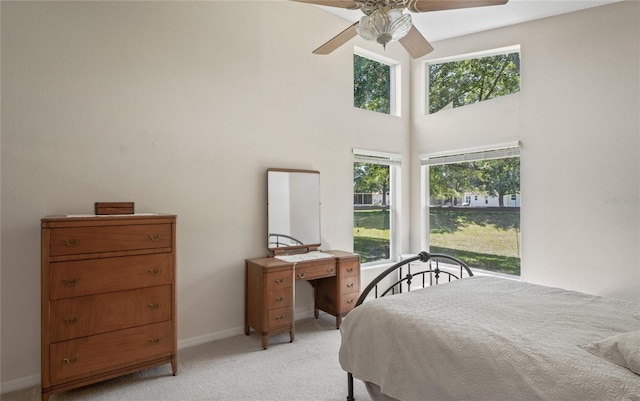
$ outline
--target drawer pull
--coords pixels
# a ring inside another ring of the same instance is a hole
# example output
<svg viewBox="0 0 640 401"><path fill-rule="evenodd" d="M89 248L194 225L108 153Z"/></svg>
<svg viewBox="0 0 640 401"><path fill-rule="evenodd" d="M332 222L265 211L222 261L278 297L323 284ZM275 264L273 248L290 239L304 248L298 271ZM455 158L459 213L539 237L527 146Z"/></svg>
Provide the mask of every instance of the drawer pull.
<svg viewBox="0 0 640 401"><path fill-rule="evenodd" d="M148 340L150 344L155 345L153 344L158 344L160 342L160 338L159 337L155 337L157 338L151 339Z"/></svg>
<svg viewBox="0 0 640 401"><path fill-rule="evenodd" d="M64 240L64 244L65 243L67 247L76 247L79 245L80 241L79 239L72 239L70 240Z"/></svg>
<svg viewBox="0 0 640 401"><path fill-rule="evenodd" d="M157 234L149 234L149 239L154 242L158 242L161 238L161 235Z"/></svg>
<svg viewBox="0 0 640 401"><path fill-rule="evenodd" d="M76 316L72 318L65 318L64 321L67 325L69 325L77 323L79 321L79 317L77 316Z"/></svg>
<svg viewBox="0 0 640 401"><path fill-rule="evenodd" d="M77 362L78 360L78 355L75 355L74 357L70 359L65 357L63 361L68 365L71 365Z"/></svg>
<svg viewBox="0 0 640 401"><path fill-rule="evenodd" d="M352 267L350 267L345 270L350 273L351 272L352 272L354 268Z"/></svg>
<svg viewBox="0 0 640 401"><path fill-rule="evenodd" d="M155 269L149 269L149 273L154 276L157 276L161 271L160 267Z"/></svg>
<svg viewBox="0 0 640 401"><path fill-rule="evenodd" d="M64 283L68 286L75 286L79 283L79 279L77 278L75 278L70 280L68 279L63 279Z"/></svg>
<svg viewBox="0 0 640 401"><path fill-rule="evenodd" d="M334 270L332 267L331 269L327 269L326 272L329 273L333 273L334 271Z"/></svg>
<svg viewBox="0 0 640 401"><path fill-rule="evenodd" d="M284 297L278 297L280 298L276 298L275 300L278 304L279 303L284 301Z"/></svg>
<svg viewBox="0 0 640 401"><path fill-rule="evenodd" d="M350 283L346 285L348 289L349 287L349 289L353 288L354 284L355 283Z"/></svg>
<svg viewBox="0 0 640 401"><path fill-rule="evenodd" d="M148 307L152 310L155 310L159 308L160 306L160 304L158 303L150 303L149 305L148 303Z"/></svg>
<svg viewBox="0 0 640 401"><path fill-rule="evenodd" d="M284 283L284 279L277 279L279 280L275 280L276 284L280 285Z"/></svg>
<svg viewBox="0 0 640 401"><path fill-rule="evenodd" d="M307 273L301 273L297 275L298 278L303 279L305 278L306 274Z"/></svg>
<svg viewBox="0 0 640 401"><path fill-rule="evenodd" d="M351 299L346 302L348 304L352 304L354 301L354 299Z"/></svg>
<svg viewBox="0 0 640 401"><path fill-rule="evenodd" d="M280 316L276 316L275 319L276 320L283 320L285 316L283 315L278 315Z"/></svg>

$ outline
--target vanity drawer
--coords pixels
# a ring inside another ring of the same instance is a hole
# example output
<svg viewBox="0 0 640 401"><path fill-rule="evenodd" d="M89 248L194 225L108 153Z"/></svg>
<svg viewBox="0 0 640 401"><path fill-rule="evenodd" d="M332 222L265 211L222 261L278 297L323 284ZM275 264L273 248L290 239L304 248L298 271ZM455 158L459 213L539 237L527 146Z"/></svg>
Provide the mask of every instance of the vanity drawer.
<svg viewBox="0 0 640 401"><path fill-rule="evenodd" d="M119 226L68 227L51 229L49 256L72 255L118 251L125 251L160 248L172 248L172 224L140 224L139 225Z"/></svg>
<svg viewBox="0 0 640 401"><path fill-rule="evenodd" d="M350 277L359 276L360 274L360 266L358 261L357 259L352 262L350 261L345 263L341 263L340 266L340 271L341 277Z"/></svg>
<svg viewBox="0 0 640 401"><path fill-rule="evenodd" d="M289 306L285 307L269 310L269 314L268 329L271 329L291 324L292 320L292 308Z"/></svg>
<svg viewBox="0 0 640 401"><path fill-rule="evenodd" d="M292 304L293 292L291 288L283 288L269 291L268 296L268 309L273 309L288 306Z"/></svg>
<svg viewBox="0 0 640 401"><path fill-rule="evenodd" d="M336 276L336 268L335 263L332 259L331 263L326 263L318 265L301 267L295 267L295 279L310 280L320 278L324 278L329 277Z"/></svg>
<svg viewBox="0 0 640 401"><path fill-rule="evenodd" d="M74 261L49 263L50 300L101 293L168 284L173 282L173 254L167 253L165 254L158 254Z"/></svg>
<svg viewBox="0 0 640 401"><path fill-rule="evenodd" d="M344 294L341 297L340 303L340 307L339 309L341 313L344 313L349 311L354 308L360 294L358 292L354 292L356 293Z"/></svg>
<svg viewBox="0 0 640 401"><path fill-rule="evenodd" d="M360 276L354 277L345 277L340 279L340 294L347 294L355 292L355 293L359 293L360 287Z"/></svg>
<svg viewBox="0 0 640 401"><path fill-rule="evenodd" d="M291 269L284 271L270 273L267 273L266 278L266 288L269 290L281 288L290 288L293 286L292 273Z"/></svg>
<svg viewBox="0 0 640 401"><path fill-rule="evenodd" d="M170 320L172 312L171 291L171 285L155 287L56 300L50 303L49 331L51 343L97 334L163 321Z"/></svg>
<svg viewBox="0 0 640 401"><path fill-rule="evenodd" d="M49 372L52 386L64 382L71 378L77 379L102 373L111 370L115 367L158 357L165 357L171 354L173 350L173 343L171 322L163 322L144 326L57 343L50 346Z"/></svg>

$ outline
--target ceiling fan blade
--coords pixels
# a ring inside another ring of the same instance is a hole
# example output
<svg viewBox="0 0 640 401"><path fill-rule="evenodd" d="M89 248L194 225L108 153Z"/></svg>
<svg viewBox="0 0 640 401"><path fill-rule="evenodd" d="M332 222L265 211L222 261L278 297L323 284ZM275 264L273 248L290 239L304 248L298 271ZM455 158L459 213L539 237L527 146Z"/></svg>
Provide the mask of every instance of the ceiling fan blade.
<svg viewBox="0 0 640 401"><path fill-rule="evenodd" d="M332 52L338 48L357 35L356 26L359 24L356 22L334 37L312 52L315 54L320 54L324 55L328 54Z"/></svg>
<svg viewBox="0 0 640 401"><path fill-rule="evenodd" d="M415 26L412 27L406 36L400 39L399 41L404 48L408 51L412 58L416 59L421 57L433 51L433 48Z"/></svg>
<svg viewBox="0 0 640 401"><path fill-rule="evenodd" d="M479 7L507 4L508 0L410 0L408 6L409 11L418 13L423 12L446 10Z"/></svg>
<svg viewBox="0 0 640 401"><path fill-rule="evenodd" d="M354 1L346 0L290 0L296 2L312 4L319 5L335 7L355 10L361 8L361 5Z"/></svg>

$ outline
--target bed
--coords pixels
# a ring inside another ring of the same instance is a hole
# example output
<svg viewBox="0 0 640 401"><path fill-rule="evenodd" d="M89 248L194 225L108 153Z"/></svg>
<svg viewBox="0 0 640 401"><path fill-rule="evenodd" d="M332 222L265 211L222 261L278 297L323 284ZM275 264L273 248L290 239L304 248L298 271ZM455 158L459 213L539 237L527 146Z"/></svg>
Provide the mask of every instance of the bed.
<svg viewBox="0 0 640 401"><path fill-rule="evenodd" d="M509 279L475 275L461 260L424 252L392 266L371 282L363 292L356 307L345 318L340 328L342 339L339 356L341 366L348 374L348 400L353 401L353 378L362 380L374 400L496 401L537 400L579 401L592 400L640 400L640 306L635 303L531 284ZM410 272L411 262L420 262L421 271ZM389 291L377 288L392 276ZM413 289L416 283L426 283L425 289ZM453 264L453 273L444 268Z"/></svg>

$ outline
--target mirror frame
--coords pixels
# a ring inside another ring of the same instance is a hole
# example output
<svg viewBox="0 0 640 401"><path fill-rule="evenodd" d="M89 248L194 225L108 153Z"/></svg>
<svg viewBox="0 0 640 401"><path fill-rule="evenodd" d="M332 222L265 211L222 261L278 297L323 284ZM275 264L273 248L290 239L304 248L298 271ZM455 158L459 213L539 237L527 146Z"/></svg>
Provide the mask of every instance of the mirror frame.
<svg viewBox="0 0 640 401"><path fill-rule="evenodd" d="M320 246L321 232L321 213L320 206L321 208L320 189L319 187L320 183L320 172L316 170L293 169L279 168L268 168L267 171L267 236L267 242L268 250L272 252L275 255L291 252L300 252L317 250ZM272 217L269 212L269 172L295 173L308 174L314 174L318 175L318 239L318 243L312 243L292 246L278 247L271 247L269 240L271 234L269 229L270 225L270 221Z"/></svg>

